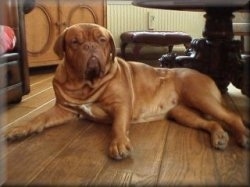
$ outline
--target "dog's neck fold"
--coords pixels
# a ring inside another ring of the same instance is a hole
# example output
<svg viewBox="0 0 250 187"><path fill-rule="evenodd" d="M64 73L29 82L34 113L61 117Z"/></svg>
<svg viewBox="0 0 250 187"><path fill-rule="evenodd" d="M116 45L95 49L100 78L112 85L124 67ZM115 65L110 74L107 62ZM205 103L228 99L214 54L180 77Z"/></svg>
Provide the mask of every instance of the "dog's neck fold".
<svg viewBox="0 0 250 187"><path fill-rule="evenodd" d="M56 96L63 100L68 102L69 101L77 105L80 104L93 102L100 96L97 96L102 93L102 91L100 91L105 89L105 87L106 83L115 76L117 69L117 59L114 59L114 62L109 62L110 65L108 67L103 77L99 78L92 82L84 79L83 77L77 76L74 74L73 69L66 69L69 68L64 65L66 64L62 64L58 66L53 82L53 84ZM96 92L97 88L99 92ZM98 95L97 95L94 93L98 93Z"/></svg>

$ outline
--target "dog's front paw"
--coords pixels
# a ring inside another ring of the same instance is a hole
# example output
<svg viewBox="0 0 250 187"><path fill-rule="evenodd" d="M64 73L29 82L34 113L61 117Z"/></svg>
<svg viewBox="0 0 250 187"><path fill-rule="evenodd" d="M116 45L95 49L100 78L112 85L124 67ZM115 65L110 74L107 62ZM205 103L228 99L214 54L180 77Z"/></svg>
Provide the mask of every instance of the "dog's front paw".
<svg viewBox="0 0 250 187"><path fill-rule="evenodd" d="M28 132L27 128L26 128L22 126L15 126L17 127L12 127L6 130L5 134L4 134L6 139L9 141L11 141L19 139L24 137L27 136Z"/></svg>
<svg viewBox="0 0 250 187"><path fill-rule="evenodd" d="M4 134L5 138L9 141L12 141L20 139L25 137L32 133L36 132L37 133L42 131L42 129L38 129L38 128L34 130L35 129L31 129L29 126L21 125L17 125L19 126L12 127L6 130Z"/></svg>
<svg viewBox="0 0 250 187"><path fill-rule="evenodd" d="M228 143L229 139L228 133L224 131L217 131L213 133L211 139L212 137L212 144L215 148L220 149L222 150L226 148Z"/></svg>
<svg viewBox="0 0 250 187"><path fill-rule="evenodd" d="M132 151L132 146L128 137L123 137L125 138L114 138L111 143L109 147L109 156L114 159L120 160L125 158L129 156L131 151Z"/></svg>

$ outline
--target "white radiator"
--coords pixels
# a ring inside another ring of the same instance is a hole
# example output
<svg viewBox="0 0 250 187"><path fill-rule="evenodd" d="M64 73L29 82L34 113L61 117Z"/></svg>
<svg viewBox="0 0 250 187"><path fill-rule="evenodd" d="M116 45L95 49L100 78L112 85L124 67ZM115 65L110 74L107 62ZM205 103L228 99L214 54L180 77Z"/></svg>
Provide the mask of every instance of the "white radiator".
<svg viewBox="0 0 250 187"><path fill-rule="evenodd" d="M133 6L130 1L116 1L108 0L107 5L107 27L113 34L115 41L117 47L119 48L120 42L120 34L125 31L148 30L151 28L152 30L181 31L185 32L189 34L194 38L198 38L202 37L202 33L205 19L203 18L204 12L179 11L167 10L151 9Z"/></svg>

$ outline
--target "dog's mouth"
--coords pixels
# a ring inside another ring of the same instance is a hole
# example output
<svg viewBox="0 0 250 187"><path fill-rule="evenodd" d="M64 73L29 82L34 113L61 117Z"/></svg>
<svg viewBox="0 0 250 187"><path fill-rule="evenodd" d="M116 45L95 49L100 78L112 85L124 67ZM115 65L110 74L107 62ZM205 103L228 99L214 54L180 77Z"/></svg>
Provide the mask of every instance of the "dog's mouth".
<svg viewBox="0 0 250 187"><path fill-rule="evenodd" d="M102 73L102 70L100 62L98 58L94 56L93 56L88 60L86 69L85 74L85 78L88 80L93 81L95 79L100 77Z"/></svg>

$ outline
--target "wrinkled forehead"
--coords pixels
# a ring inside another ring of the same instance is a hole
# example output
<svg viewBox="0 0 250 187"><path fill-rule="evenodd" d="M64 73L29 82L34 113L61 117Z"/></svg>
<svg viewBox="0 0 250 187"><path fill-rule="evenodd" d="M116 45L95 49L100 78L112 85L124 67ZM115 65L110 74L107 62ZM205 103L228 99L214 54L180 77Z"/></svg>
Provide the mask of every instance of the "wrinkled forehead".
<svg viewBox="0 0 250 187"><path fill-rule="evenodd" d="M99 38L102 37L104 37L109 38L109 34L107 30L105 28L94 26L88 25L80 26L82 25L78 25L76 26L70 27L67 31L66 36L65 34L65 39L66 41L70 41L73 39L81 40L86 41L94 41Z"/></svg>

